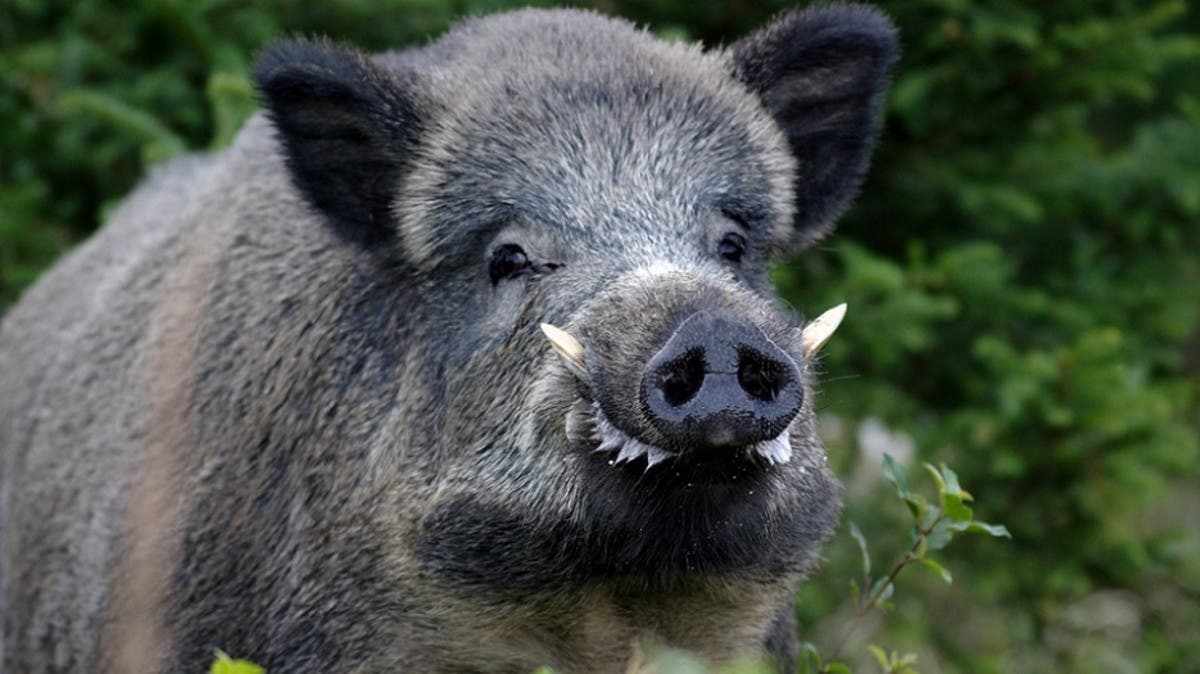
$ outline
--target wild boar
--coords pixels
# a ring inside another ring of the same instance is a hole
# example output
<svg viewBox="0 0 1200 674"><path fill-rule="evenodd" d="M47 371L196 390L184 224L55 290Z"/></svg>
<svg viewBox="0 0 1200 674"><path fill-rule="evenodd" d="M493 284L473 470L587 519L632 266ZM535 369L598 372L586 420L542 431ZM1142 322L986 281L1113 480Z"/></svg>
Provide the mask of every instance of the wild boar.
<svg viewBox="0 0 1200 674"><path fill-rule="evenodd" d="M861 187L898 43L890 21L867 6L827 5L789 13L725 49L664 42L626 22L584 11L521 11L466 20L428 46L371 56L324 40L288 40L266 48L253 72L264 106L226 151L175 160L154 173L91 239L59 263L5 316L0 333L0 597L4 615L0 654L4 672L202 672L216 647L285 674L346 672L527 672L544 663L567 672L623 672L656 644L686 649L716 663L743 656L770 658L785 672L796 654L792 597L838 519L840 490L815 431L812 353L829 326L810 328L774 298L767 267L824 236Z"/></svg>

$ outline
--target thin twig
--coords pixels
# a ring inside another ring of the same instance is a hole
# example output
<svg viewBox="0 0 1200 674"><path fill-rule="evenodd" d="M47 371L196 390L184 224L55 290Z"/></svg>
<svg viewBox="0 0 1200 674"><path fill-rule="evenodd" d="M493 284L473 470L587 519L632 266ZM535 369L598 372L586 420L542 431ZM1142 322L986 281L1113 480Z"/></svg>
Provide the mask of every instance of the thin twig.
<svg viewBox="0 0 1200 674"><path fill-rule="evenodd" d="M866 615L878 602L889 585L893 585L896 578L903 568L917 559L916 552L932 530L945 518L943 513L926 528L918 528L918 534L912 546L893 565L884 583L878 584L878 590L867 589L869 594L859 600L854 619L849 626L836 647L831 661L838 661L846 644L861 624Z"/></svg>

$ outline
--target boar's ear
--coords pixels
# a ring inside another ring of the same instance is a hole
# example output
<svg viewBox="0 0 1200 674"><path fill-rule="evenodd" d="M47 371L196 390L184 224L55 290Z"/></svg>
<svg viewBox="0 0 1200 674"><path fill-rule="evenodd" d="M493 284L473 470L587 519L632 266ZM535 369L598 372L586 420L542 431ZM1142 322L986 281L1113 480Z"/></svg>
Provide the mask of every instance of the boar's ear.
<svg viewBox="0 0 1200 674"><path fill-rule="evenodd" d="M278 132L293 181L308 201L328 216L340 234L358 242L373 243L388 238L392 232L390 209L407 159L418 139L421 119L415 93L416 75L391 71L372 63L365 54L324 40L295 40L280 41L266 48L259 57L253 73L269 116Z"/></svg>
<svg viewBox="0 0 1200 674"><path fill-rule="evenodd" d="M796 189L796 236L791 245L806 246L826 234L857 192L864 178L878 131L880 113L891 67L899 55L895 28L883 14L867 6L834 4L786 13L768 25L736 43L732 49L735 76L759 96L787 137L797 162Z"/></svg>

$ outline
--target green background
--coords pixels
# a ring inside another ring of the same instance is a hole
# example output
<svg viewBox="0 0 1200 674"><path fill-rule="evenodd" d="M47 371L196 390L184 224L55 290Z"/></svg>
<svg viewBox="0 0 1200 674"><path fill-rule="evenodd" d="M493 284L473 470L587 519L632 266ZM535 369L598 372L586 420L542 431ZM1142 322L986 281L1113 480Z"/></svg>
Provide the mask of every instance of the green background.
<svg viewBox="0 0 1200 674"><path fill-rule="evenodd" d="M947 461L974 493L979 517L1008 525L1014 540L967 538L946 550L953 586L917 570L901 577L889 616L867 622L851 639L852 661L868 642L919 654L922 672L1200 672L1200 398L1200 10L1182 1L899 0L879 3L900 25L904 45L879 153L862 197L833 238L775 271L784 297L809 315L844 300L851 306L847 321L828 347L821 406L832 459L849 486L847 517L864 529L879 562L908 545L904 507L876 485L881 447L908 461ZM107 211L153 163L182 152L221 147L256 104L245 74L257 48L277 35L321 32L374 50L428 40L459 15L528 3L410 0L251 3L215 0L121 2L4 0L0 5L0 312L59 255L98 226ZM596 2L597 9L631 18L669 37L728 43L788 5L776 2ZM800 592L799 614L806 637L831 650L846 628L848 583L858 570L856 545L843 531L829 548L825 568Z"/></svg>

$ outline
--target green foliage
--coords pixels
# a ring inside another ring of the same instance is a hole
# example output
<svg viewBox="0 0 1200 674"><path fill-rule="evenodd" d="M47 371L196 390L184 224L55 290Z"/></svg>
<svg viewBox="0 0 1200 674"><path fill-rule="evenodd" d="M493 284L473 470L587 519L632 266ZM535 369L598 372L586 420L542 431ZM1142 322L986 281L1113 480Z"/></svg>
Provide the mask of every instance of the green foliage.
<svg viewBox="0 0 1200 674"><path fill-rule="evenodd" d="M885 452L883 459L882 475L894 488L898 497L910 512L909 537L912 543L888 568L887 573L872 578L872 566L868 543L858 526L851 521L849 530L858 547L862 560L863 576L850 582L854 617L840 637L832 660L823 660L820 649L809 641L803 645L800 671L804 674L850 674L849 666L838 660L848 640L872 609L891 610L896 580L905 568L915 564L920 565L948 584L954 582L950 572L928 553L943 550L960 533L982 533L995 537L1012 538L1005 526L975 521L973 510L964 504L974 498L959 485L957 474L944 464L936 468L927 462L923 466L931 478L937 491L937 503L933 504L921 494L911 491L905 468ZM878 646L868 645L867 650L886 674L918 674L914 668L917 658L915 654L888 653Z"/></svg>
<svg viewBox="0 0 1200 674"><path fill-rule="evenodd" d="M867 647L884 674L918 674L912 666L917 660L917 656L912 653L901 655L892 650L890 654L876 645L871 645Z"/></svg>
<svg viewBox="0 0 1200 674"><path fill-rule="evenodd" d="M233 659L223 652L218 649L215 653L215 659L210 669L210 674L266 674L266 670L250 661L238 659Z"/></svg>
<svg viewBox="0 0 1200 674"><path fill-rule="evenodd" d="M870 415L909 435L923 458L951 463L968 483L983 485L979 507L1003 520L1014 533L1010 546L960 546L945 552L956 570L955 587L927 591L955 610L922 610L911 626L891 625L879 639L936 653L940 671L1090 671L1102 652L1106 671L1182 671L1200 658L1200 640L1172 626L1200 624L1199 537L1185 512L1197 513L1197 386L1200 296L1200 126L1194 91L1200 91L1200 18L1183 3L1057 2L1053 4L931 2L888 5L901 25L906 44L883 142L861 204L849 214L835 242L777 272L777 281L796 305L814 309L847 300L851 313L827 351L825 404L849 429ZM1070 623L1080 605L1118 589L1138 621L1120 635ZM849 504L868 540L893 525L872 512L871 500ZM852 438L830 444L843 472L863 469ZM811 627L837 605L820 591L805 588L815 607L801 614ZM941 502L945 513L969 514L968 500ZM832 569L853 553L852 544L832 553ZM1164 584L1179 601L1162 599Z"/></svg>
<svg viewBox="0 0 1200 674"><path fill-rule="evenodd" d="M912 439L920 461L951 464L977 495L907 501L911 513L940 511L949 523L978 509L1005 522L1014 536L1006 545L962 545L944 549L897 601L897 610L871 639L917 655L929 670L947 672L1186 671L1200 660L1200 421L1200 11L1183 0L916 0L879 2L899 23L904 45L879 152L861 201L847 216L835 238L776 270L775 281L790 304L811 312L847 300L851 314L825 351L823 405L831 453L838 471L853 482L879 465L854 439L862 420L875 417ZM139 0L11 0L0 4L0 307L13 300L53 259L96 227L106 211L153 163L178 153L222 146L255 104L246 71L256 49L275 35L320 32L376 49L419 42L463 13L527 4L524 0L339 0L324 3ZM604 1L599 8L635 19L669 36L727 43L791 2ZM806 634L830 629L847 602L835 579L861 563L856 538L843 535L829 550L827 571L803 588L798 615ZM870 488L853 494L848 507L864 541L885 543L900 522ZM1136 618L1120 632L1088 609L1114 602ZM929 549L954 531L929 531Z"/></svg>

